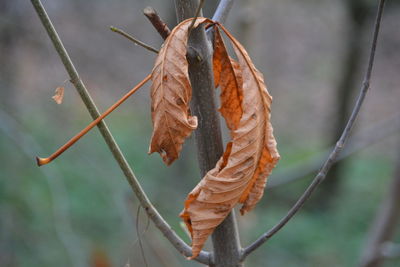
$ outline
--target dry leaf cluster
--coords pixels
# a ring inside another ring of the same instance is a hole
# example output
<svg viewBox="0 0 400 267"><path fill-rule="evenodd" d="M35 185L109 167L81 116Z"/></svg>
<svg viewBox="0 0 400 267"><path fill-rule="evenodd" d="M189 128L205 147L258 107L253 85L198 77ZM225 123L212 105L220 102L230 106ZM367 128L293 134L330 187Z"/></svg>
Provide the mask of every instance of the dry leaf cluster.
<svg viewBox="0 0 400 267"><path fill-rule="evenodd" d="M209 171L196 187L188 195L184 205L184 209L180 215L190 232L192 239L192 259L198 255L208 237L238 203L242 204L241 210L242 214L251 210L262 197L267 178L279 160L279 155L270 121L271 97L267 90L263 76L255 67L245 49L224 27L205 18L197 18L194 28L203 23L214 23L215 33L214 43L213 66L215 87L219 87L221 91L220 99L221 105L219 110L225 120L231 136L231 140L227 145L224 154L213 169ZM188 63L186 57L188 34L188 29L192 19L188 19L182 22L174 28L161 49L152 72L151 102L151 110L154 129L152 135L149 153L156 152L160 153L164 161L168 165L178 158L185 140L197 126L197 118L190 114L191 87L188 72ZM223 31L232 44L237 60L229 56L219 29Z"/></svg>

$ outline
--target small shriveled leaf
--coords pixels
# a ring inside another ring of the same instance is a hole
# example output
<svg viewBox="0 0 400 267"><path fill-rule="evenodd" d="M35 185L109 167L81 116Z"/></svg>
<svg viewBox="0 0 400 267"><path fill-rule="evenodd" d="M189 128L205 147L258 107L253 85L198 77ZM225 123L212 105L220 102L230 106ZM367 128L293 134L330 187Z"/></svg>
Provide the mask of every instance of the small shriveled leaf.
<svg viewBox="0 0 400 267"><path fill-rule="evenodd" d="M64 87L57 87L55 91L55 95L51 98L58 104L62 104L64 96Z"/></svg>
<svg viewBox="0 0 400 267"><path fill-rule="evenodd" d="M188 32L192 19L189 19L182 22L174 28L166 40L157 57L152 73L151 100L151 109L153 125L154 128L149 149L149 153L157 152L161 154L164 162L169 165L178 158L180 151L185 140L197 126L197 117L190 115L189 104L192 95L190 82L188 74L188 63L186 59ZM197 18L194 27L195 27L207 20L206 18Z"/></svg>
<svg viewBox="0 0 400 267"><path fill-rule="evenodd" d="M188 196L181 216L185 222L192 236L192 259L197 256L208 237L214 230L226 217L237 203L244 203L241 210L242 214L252 209L262 196L267 178L279 159L278 153L270 122L270 107L272 99L267 90L262 75L255 67L247 53L240 43L229 34L224 28L220 26L231 40L238 59L238 63L229 58L224 46L217 47L215 52L220 54L213 56L221 59L214 62L225 62L225 67L213 66L216 73L216 81L220 86L222 91L221 98L221 107L226 107L225 112L221 111L231 131L232 140L228 145L226 150L214 169L210 170ZM233 73L236 78L236 86L222 86L222 84L233 84L226 81L233 79L226 73ZM235 109L238 113L242 112L239 118L239 123L235 123L238 115L232 107L238 105L239 102L242 109ZM216 30L216 45L220 38Z"/></svg>

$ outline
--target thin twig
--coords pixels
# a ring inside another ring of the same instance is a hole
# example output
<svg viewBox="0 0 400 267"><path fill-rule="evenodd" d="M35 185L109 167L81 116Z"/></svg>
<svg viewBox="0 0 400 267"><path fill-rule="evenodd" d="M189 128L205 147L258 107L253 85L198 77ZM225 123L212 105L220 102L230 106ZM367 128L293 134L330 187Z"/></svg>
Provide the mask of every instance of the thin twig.
<svg viewBox="0 0 400 267"><path fill-rule="evenodd" d="M321 169L309 186L295 204L289 211L286 216L281 219L277 224L268 231L260 236L256 241L244 249L242 255L242 260L252 252L259 247L286 225L286 224L301 208L308 199L319 184L323 181L334 162L343 148L349 136L369 88L374 59L377 43L377 41L385 0L380 0L374 29L372 45L369 57L367 70L364 79L359 96L353 110L348 122L342 134L335 147L323 165Z"/></svg>
<svg viewBox="0 0 400 267"><path fill-rule="evenodd" d="M348 143L340 155L334 160L337 162L350 156L365 148L378 142L391 135L399 132L400 128L400 113L396 113L392 117L365 129L360 130L359 133L355 134L350 138ZM270 176L266 190L290 183L306 177L317 172L329 154L334 148L334 145L317 154L310 159L295 166L287 168L280 173Z"/></svg>
<svg viewBox="0 0 400 267"><path fill-rule="evenodd" d="M152 204L141 186L108 128L104 121L97 124L100 131L109 148L124 174L132 189L139 200L141 205L147 213L149 217L157 227L178 251L188 257L192 254L191 248L172 230L170 226L158 212ZM71 79L71 81L79 93L85 105L94 120L100 115L100 114L97 108L85 86L79 77L79 75L74 66L57 33L40 1L41 0L31 0L34 7L55 48L59 55ZM202 251L198 257L195 260L206 265L210 263L210 253Z"/></svg>
<svg viewBox="0 0 400 267"><path fill-rule="evenodd" d="M154 53L158 54L159 51L156 49L135 38L129 34L120 29L113 26L110 26L110 30L119 34L123 36L137 45L139 45L145 48L150 51L154 52Z"/></svg>
<svg viewBox="0 0 400 267"><path fill-rule="evenodd" d="M167 38L171 31L170 30L166 23L162 20L154 8L153 8L149 6L143 10L144 15L147 17L154 27L164 40Z"/></svg>
<svg viewBox="0 0 400 267"><path fill-rule="evenodd" d="M200 0L200 2L197 8L195 13L194 18L191 23L188 29L188 36L190 36L191 31L197 19L197 18L199 15L204 3L204 0Z"/></svg>

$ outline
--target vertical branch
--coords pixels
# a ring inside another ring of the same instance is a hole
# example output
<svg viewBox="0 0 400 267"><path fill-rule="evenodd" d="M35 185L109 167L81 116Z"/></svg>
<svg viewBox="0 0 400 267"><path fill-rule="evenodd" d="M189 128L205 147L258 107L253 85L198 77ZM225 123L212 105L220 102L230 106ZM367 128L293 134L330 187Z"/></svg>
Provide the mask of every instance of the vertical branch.
<svg viewBox="0 0 400 267"><path fill-rule="evenodd" d="M194 115L198 116L198 127L195 133L195 137L197 148L199 166L203 177L209 170L213 168L223 152L223 146L221 136L219 117L216 111L211 56L211 50L203 26L200 26L192 30L188 43L188 50L189 74L193 90L193 94L191 104L191 109ZM240 254L240 245L237 227L233 210L229 216L216 228L212 236L212 240L214 249L214 267L221 267L242 266L239 262ZM199 4L198 0L175 0L176 9L178 21L193 17Z"/></svg>
<svg viewBox="0 0 400 267"><path fill-rule="evenodd" d="M158 212L156 208L151 203L132 170L111 133L104 121L101 121L98 125L99 130L118 164L125 176L133 191L139 200L141 205L155 225L178 251L188 257L191 255L191 248L172 230L170 226ZM70 58L65 48L44 8L39 0L31 0L32 3L39 17L64 65L71 79L71 81L79 93L85 105L93 119L95 119L100 116L100 114L95 104L81 79ZM203 250L195 260L205 264L209 264L210 257L208 252L203 252Z"/></svg>

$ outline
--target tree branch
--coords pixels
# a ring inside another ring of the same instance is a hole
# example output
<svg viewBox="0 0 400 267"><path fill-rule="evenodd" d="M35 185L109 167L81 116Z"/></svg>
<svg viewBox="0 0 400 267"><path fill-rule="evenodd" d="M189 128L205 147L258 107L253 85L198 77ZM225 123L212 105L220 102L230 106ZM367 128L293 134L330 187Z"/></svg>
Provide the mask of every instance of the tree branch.
<svg viewBox="0 0 400 267"><path fill-rule="evenodd" d="M148 18L154 27L165 41L166 37L167 38L171 31L170 30L166 23L164 22L163 21L158 14L152 7L148 6L143 11L144 15Z"/></svg>
<svg viewBox="0 0 400 267"><path fill-rule="evenodd" d="M141 205L147 213L149 217L157 227L178 251L188 257L191 256L191 248L173 231L169 225L158 212L152 204L143 190L141 186L108 128L104 121L97 124L100 131L109 148L124 174L132 189L139 200ZM85 86L79 77L79 75L74 66L57 33L40 1L41 0L31 0L32 3L39 17L63 63L71 79L72 84L74 85L81 97L85 105L93 119L96 119L100 114L95 104ZM195 260L204 264L209 264L210 258L210 254L207 252L201 252L199 256Z"/></svg>
<svg viewBox="0 0 400 267"><path fill-rule="evenodd" d="M197 53L188 53L187 57L189 64L189 75L192 87L192 93L191 110L194 115L198 117L198 126L195 132L195 137L200 171L202 178L211 169L213 168L223 153L223 147L220 128L219 116L216 109L215 98L215 93L212 62L211 63L212 53L208 40L204 30L204 26L201 25L192 30L188 42L188 51L193 50ZM211 266L216 267L238 267L243 265L240 262L240 255L241 249L234 211L234 209L214 231L212 235L213 251L213 258ZM176 10L178 21L193 17L199 4L198 0L175 0Z"/></svg>
<svg viewBox="0 0 400 267"><path fill-rule="evenodd" d="M225 21L232 7L235 0L221 0L212 18L213 21L217 21L223 24Z"/></svg>
<svg viewBox="0 0 400 267"><path fill-rule="evenodd" d="M351 115L345 128L335 147L312 182L295 204L289 211L286 216L281 219L279 223L278 223L268 231L260 236L256 241L244 249L242 255L242 260L259 247L286 225L289 220L299 211L317 187L324 179L326 177L327 173L342 150L349 136L369 88L374 59L377 43L377 41L385 0L380 0L375 24L372 43L366 72L359 96L356 102Z"/></svg>
<svg viewBox="0 0 400 267"><path fill-rule="evenodd" d="M212 18L213 21L219 22L222 24L224 24L229 13L232 7L235 0L221 0L219 3L217 8ZM213 37L214 35L214 27L211 27L206 30L207 36L207 37L211 42L212 46L214 43Z"/></svg>
<svg viewBox="0 0 400 267"><path fill-rule="evenodd" d="M360 130L360 132L351 137L351 139L342 152L334 161L337 162L348 157L357 152L399 131L400 129L400 113L397 113L390 118L375 124L367 129ZM286 168L280 173L270 176L267 190L289 183L296 181L315 173L319 170L325 159L334 148L333 146L319 153L318 153L310 159L305 162L302 162L295 166Z"/></svg>
<svg viewBox="0 0 400 267"><path fill-rule="evenodd" d="M145 48L150 51L154 52L154 53L158 54L159 51L156 49L135 38L122 30L117 28L113 26L110 26L110 30L119 34L131 41L137 45L139 45Z"/></svg>

